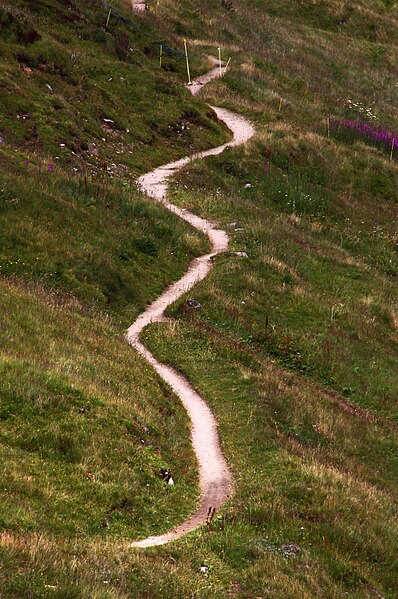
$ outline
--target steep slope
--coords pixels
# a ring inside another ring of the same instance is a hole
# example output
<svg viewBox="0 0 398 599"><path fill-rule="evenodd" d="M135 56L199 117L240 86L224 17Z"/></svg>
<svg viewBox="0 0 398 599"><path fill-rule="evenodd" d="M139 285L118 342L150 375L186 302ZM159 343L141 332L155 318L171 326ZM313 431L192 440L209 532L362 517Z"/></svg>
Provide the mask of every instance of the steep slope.
<svg viewBox="0 0 398 599"><path fill-rule="evenodd" d="M245 150L231 149L219 157L194 162L177 178L170 201L229 228L232 252L216 259L212 274L195 289L194 297L203 308L189 311L184 297L170 310L171 322L152 324L142 338L155 356L184 373L216 414L224 450L236 480L235 496L207 527L171 545L145 552L129 548L131 538L167 531L192 509L196 493L187 422L176 400L122 343L123 326L160 292L165 283L180 277L191 258L207 251L204 239L129 189L133 177L169 160L227 141L227 134L200 100L193 101L182 87L184 63L168 58L159 72L159 46L134 36L138 70L116 56L118 34L131 35L111 18L108 32L101 29L107 14L84 2L13 2L11 25L3 26L1 136L2 254L8 280L2 279L3 390L4 419L3 457L7 483L3 488L2 591L5 596L152 597L395 597L397 585L397 305L397 151L384 137L398 128L396 75L397 63L397 14L394 2L218 0L149 2L139 25L177 48L188 37L193 71L204 72L207 53L231 58L229 74L203 89L203 100L241 113L256 125L257 135ZM128 453L130 441L114 432L134 415L132 460L127 469L119 451ZM75 447L79 438L99 451L94 481L86 477L89 454ZM155 474L163 464L178 471L178 490L171 491ZM95 416L92 436L80 420L79 406ZM20 14L43 39L18 31ZM51 54L44 63L34 52L51 39ZM110 267L90 263L96 253L112 256ZM110 271L118 281L115 293L107 278L97 274ZM134 414L120 398L135 397ZM67 82L69 69L80 78L77 86ZM40 248L39 268L27 262ZM58 291L51 307L52 287L70 293L72 300ZM81 508L93 492L99 504ZM40 475L46 480L45 494L37 492ZM92 142L99 147L100 159L90 156ZM131 16L128 1L114 4ZM14 112L15 89L24 101ZM73 341L60 342L66 331L73 331ZM25 53L27 38L29 63L16 57ZM57 507L68 520L56 521ZM28 115L34 114L36 130L30 127ZM134 387L130 387L128 370L134 371ZM53 104L60 89L62 108ZM56 62L64 55L65 74ZM112 142L114 127L122 146ZM138 483L130 494L129 477ZM79 481L71 493L68 480ZM58 245L65 249L52 261ZM79 147L80 135L88 149Z"/></svg>
<svg viewBox="0 0 398 599"><path fill-rule="evenodd" d="M187 272L181 279L171 286L145 310L129 328L127 338L129 342L154 368L180 398L191 419L191 432L192 444L198 461L201 495L199 504L194 514L175 529L161 536L152 536L147 539L132 543L132 547L146 547L164 544L177 539L209 521L209 517L225 503L232 490L232 477L220 445L217 428L217 422L203 399L197 394L188 381L174 370L158 361L140 341L140 335L144 328L152 323L163 321L166 308L189 291L210 272L214 258L228 249L228 237L226 232L217 228L209 221L199 218L191 212L180 210L167 200L168 179L193 159L199 160L207 157L221 154L225 149L244 144L255 134L251 124L240 116L225 110L212 107L221 121L225 122L233 133L233 140L220 146L160 167L149 173L140 177L139 182L140 188L150 197L154 197L173 213L207 235L211 243L211 253L192 260ZM220 76L220 69L217 65L209 73L194 80L189 90L195 95L201 90L201 86Z"/></svg>
<svg viewBox="0 0 398 599"><path fill-rule="evenodd" d="M0 110L0 346L1 492L2 560L12 577L0 584L0 595L47 593L44 579L35 569L21 581L16 561L25 560L24 551L7 551L28 540L31 547L37 542L51 554L65 542L71 546L80 538L84 552L90 543L101 545L103 538L115 540L170 529L194 508L197 493L196 464L189 441L189 422L175 397L131 351L123 338L123 328L169 283L180 276L192 258L207 251L206 239L138 193L133 176L164 160L165 151L174 158L224 141L230 135L208 108L193 100L180 84L182 65L165 54L161 71L151 44L116 21L104 27L107 15L99 5L95 7L82 2L49 2L0 4L2 30L0 68L2 95ZM173 470L177 485L176 493L161 479L161 467ZM160 488L162 497L152 501L154 485ZM151 116L147 97L153 97Z"/></svg>

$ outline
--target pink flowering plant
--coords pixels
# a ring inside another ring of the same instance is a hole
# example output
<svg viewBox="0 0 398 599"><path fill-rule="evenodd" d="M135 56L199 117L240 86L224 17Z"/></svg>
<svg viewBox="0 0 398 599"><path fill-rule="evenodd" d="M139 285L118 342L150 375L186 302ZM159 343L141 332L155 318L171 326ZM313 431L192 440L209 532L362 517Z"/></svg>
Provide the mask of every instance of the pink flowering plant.
<svg viewBox="0 0 398 599"><path fill-rule="evenodd" d="M360 139L369 144L374 145L388 152L394 151L398 146L398 133L391 130L388 131L385 127L377 128L364 121L344 119L329 119L329 131L338 139L344 141L353 143L357 140Z"/></svg>

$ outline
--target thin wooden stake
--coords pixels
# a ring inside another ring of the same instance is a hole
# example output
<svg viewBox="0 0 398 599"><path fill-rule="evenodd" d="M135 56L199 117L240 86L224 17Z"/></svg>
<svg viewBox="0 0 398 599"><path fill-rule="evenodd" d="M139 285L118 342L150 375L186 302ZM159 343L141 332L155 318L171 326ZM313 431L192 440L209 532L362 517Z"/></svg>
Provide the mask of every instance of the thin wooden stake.
<svg viewBox="0 0 398 599"><path fill-rule="evenodd" d="M184 40L184 45L186 58L186 62L188 78L188 85L192 85L190 71L188 53L187 46L187 42L185 38Z"/></svg>
<svg viewBox="0 0 398 599"><path fill-rule="evenodd" d="M111 11L112 12L110 8L108 15L106 23L106 27L108 27L111 15Z"/></svg>
<svg viewBox="0 0 398 599"><path fill-rule="evenodd" d="M222 71L221 54L221 47L218 47L219 61L219 68L220 78L222 75Z"/></svg>
<svg viewBox="0 0 398 599"><path fill-rule="evenodd" d="M162 68L162 60L163 50L163 46L161 43L160 48L160 68Z"/></svg>
<svg viewBox="0 0 398 599"><path fill-rule="evenodd" d="M279 107L279 113L281 111L282 105L282 98L280 98Z"/></svg>
<svg viewBox="0 0 398 599"><path fill-rule="evenodd" d="M224 76L226 73L231 60L231 58L230 56L224 70Z"/></svg>
<svg viewBox="0 0 398 599"><path fill-rule="evenodd" d="M390 162L392 161L393 157L393 153L395 138L393 137L392 139L390 155Z"/></svg>

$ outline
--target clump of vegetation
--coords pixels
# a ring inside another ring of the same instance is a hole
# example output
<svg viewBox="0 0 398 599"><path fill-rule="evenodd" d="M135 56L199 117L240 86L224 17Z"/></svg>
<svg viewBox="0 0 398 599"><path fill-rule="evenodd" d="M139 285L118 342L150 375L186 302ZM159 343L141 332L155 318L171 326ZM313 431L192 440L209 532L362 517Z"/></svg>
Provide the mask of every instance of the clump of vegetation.
<svg viewBox="0 0 398 599"><path fill-rule="evenodd" d="M331 131L336 138L354 143L359 139L365 142L381 148L389 153L391 161L394 156L394 149L398 147L398 135L391 131L388 132L385 127L379 128L371 127L368 123L360 121L329 119L328 124L328 135Z"/></svg>

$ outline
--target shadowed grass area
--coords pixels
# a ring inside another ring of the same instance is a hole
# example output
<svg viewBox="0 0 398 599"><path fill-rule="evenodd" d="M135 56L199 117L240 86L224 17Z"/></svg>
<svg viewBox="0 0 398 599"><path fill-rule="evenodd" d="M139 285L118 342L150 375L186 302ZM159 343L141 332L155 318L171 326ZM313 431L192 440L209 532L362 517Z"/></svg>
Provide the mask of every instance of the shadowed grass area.
<svg viewBox="0 0 398 599"><path fill-rule="evenodd" d="M114 18L105 26L107 15L99 1L88 4L81 0L70 3L43 0L32 4L19 0L11 6L0 6L0 21L2 25L2 38L0 42L0 87L2 94L2 105L0 113L0 132L5 148L21 147L28 158L38 156L38 160L45 158L73 173L97 177L106 175L110 179L131 180L131 176L148 170L168 159L218 144L227 137L226 128L218 122L213 112L191 96L185 88L184 59L165 53L161 69L158 57L159 47L148 38ZM204 57L196 62L205 68L206 61Z"/></svg>

